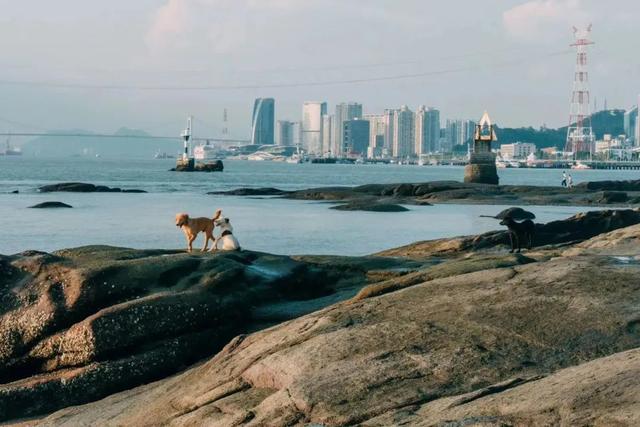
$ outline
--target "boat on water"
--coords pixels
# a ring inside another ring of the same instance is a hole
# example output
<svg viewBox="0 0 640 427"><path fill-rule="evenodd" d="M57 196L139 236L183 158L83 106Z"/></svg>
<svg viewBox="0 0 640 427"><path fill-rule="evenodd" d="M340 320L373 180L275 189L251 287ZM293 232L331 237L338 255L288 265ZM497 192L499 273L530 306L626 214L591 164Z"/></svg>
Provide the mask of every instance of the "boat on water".
<svg viewBox="0 0 640 427"><path fill-rule="evenodd" d="M520 168L521 166L520 162L515 160L510 160L508 163L510 168Z"/></svg>
<svg viewBox="0 0 640 427"><path fill-rule="evenodd" d="M298 154L293 154L293 155L287 158L286 157L286 162L289 163L294 164L298 164L303 163L304 160L302 156Z"/></svg>
<svg viewBox="0 0 640 427"><path fill-rule="evenodd" d="M158 151L154 156L154 159L174 159L175 157L175 156L167 154L166 152L162 152Z"/></svg>
<svg viewBox="0 0 640 427"><path fill-rule="evenodd" d="M12 147L10 144L10 139L7 139L6 143L6 147L4 151L5 152L0 152L0 154L2 154L8 156L18 156L22 155L22 151L20 148Z"/></svg>
<svg viewBox="0 0 640 427"><path fill-rule="evenodd" d="M299 164L304 162L305 158L301 152L300 147L299 145L296 145L296 152L286 158L286 162L292 164Z"/></svg>
<svg viewBox="0 0 640 427"><path fill-rule="evenodd" d="M580 162L576 162L575 164L571 166L571 169L578 170L587 170L592 169L591 167L585 164Z"/></svg>

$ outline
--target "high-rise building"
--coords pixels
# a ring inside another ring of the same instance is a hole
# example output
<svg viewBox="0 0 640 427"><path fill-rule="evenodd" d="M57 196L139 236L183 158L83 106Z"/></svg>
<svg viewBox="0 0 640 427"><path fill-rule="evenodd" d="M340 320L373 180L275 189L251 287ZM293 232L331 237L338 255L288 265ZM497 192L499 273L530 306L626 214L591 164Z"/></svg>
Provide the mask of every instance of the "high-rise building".
<svg viewBox="0 0 640 427"><path fill-rule="evenodd" d="M425 114L426 116L425 130L427 151L430 152L435 152L439 150L440 126L440 111L432 107L428 107Z"/></svg>
<svg viewBox="0 0 640 427"><path fill-rule="evenodd" d="M385 117L383 114L367 114L369 115L364 115L364 119L369 121L370 126L369 141L369 148L372 149L371 153L381 153L385 145L385 134L386 130Z"/></svg>
<svg viewBox="0 0 640 427"><path fill-rule="evenodd" d="M637 117L636 123L635 140L635 146L640 146L640 118ZM640 94L638 97L638 103L637 108L640 109Z"/></svg>
<svg viewBox="0 0 640 427"><path fill-rule="evenodd" d="M439 111L431 107L420 106L415 115L415 151L418 156L438 151L438 144L440 135L440 122Z"/></svg>
<svg viewBox="0 0 640 427"><path fill-rule="evenodd" d="M295 122L284 120L278 120L276 124L276 144L283 146L291 146L295 145L295 139L294 135L296 126Z"/></svg>
<svg viewBox="0 0 640 427"><path fill-rule="evenodd" d="M301 131L302 137L302 147L310 154L319 156L323 154L323 149L322 145L323 141L323 117L327 112L327 106L326 102L307 101L303 103L302 122L302 127Z"/></svg>
<svg viewBox="0 0 640 427"><path fill-rule="evenodd" d="M323 155L328 155L334 158L336 155L334 151L334 142L333 144L334 136L333 128L334 124L334 117L326 113L323 117L323 138L322 151Z"/></svg>
<svg viewBox="0 0 640 427"><path fill-rule="evenodd" d="M624 117L624 132L627 137L633 145L637 145L638 143L636 139L636 133L638 125L638 105L625 112Z"/></svg>
<svg viewBox="0 0 640 427"><path fill-rule="evenodd" d="M252 122L252 144L263 145L274 144L274 131L275 109L275 102L273 98L257 98L254 103Z"/></svg>
<svg viewBox="0 0 640 427"><path fill-rule="evenodd" d="M383 113L385 127L384 144L383 148L388 154L392 154L392 149L394 137L394 125L395 109L385 109L384 114Z"/></svg>
<svg viewBox="0 0 640 427"><path fill-rule="evenodd" d="M370 123L368 120L360 119L343 121L343 145L344 149L343 154L348 155L365 155L367 152L367 148L369 144Z"/></svg>
<svg viewBox="0 0 640 427"><path fill-rule="evenodd" d="M338 156L342 155L344 150L342 136L343 138L343 123L346 121L362 118L362 104L351 102L346 103L341 103L336 106L336 111L334 121L334 139L333 143L335 148L331 151Z"/></svg>
<svg viewBox="0 0 640 427"><path fill-rule="evenodd" d="M415 129L414 118L414 114L405 104L399 110L394 111L393 130L393 134L392 153L393 157L400 158L410 157L415 155L415 139L414 135Z"/></svg>

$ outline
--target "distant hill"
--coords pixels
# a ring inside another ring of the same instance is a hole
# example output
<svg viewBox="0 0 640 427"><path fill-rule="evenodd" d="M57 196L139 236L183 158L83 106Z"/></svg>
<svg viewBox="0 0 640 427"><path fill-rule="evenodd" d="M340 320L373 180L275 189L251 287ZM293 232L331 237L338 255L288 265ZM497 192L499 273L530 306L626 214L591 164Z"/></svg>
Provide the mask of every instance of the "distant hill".
<svg viewBox="0 0 640 427"><path fill-rule="evenodd" d="M141 130L125 128L123 127L114 132L114 137L92 137L93 133L80 129L60 130L47 132L54 134L76 134L81 136L64 137L52 136L38 137L21 145L25 155L34 155L50 157L64 157L81 155L92 156L99 155L103 157L125 157L150 158L158 151L174 155L181 151L181 143L177 138L175 141L150 138L146 139L149 134ZM120 137L129 135L137 138Z"/></svg>
<svg viewBox="0 0 640 427"><path fill-rule="evenodd" d="M545 128L535 129L533 127L521 128L498 128L496 133L498 137L498 144L506 144L516 142L531 142L536 144L538 148L555 147L560 148L564 148L567 134L567 126L556 129ZM623 117L625 110L615 109L613 110L602 110L592 115L591 120L596 139L602 139L604 134L610 134L616 136L624 133Z"/></svg>

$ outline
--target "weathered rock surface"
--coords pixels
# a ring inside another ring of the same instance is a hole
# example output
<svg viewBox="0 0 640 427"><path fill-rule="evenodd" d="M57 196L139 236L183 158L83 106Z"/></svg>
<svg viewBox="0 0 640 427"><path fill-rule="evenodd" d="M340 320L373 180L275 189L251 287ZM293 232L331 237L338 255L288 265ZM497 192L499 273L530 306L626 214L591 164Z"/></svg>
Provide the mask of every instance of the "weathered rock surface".
<svg viewBox="0 0 640 427"><path fill-rule="evenodd" d="M336 205L330 208L335 210L352 211L358 211L381 212L402 212L409 211L409 209L403 206L397 204L391 203L387 203L376 201L371 201L364 200L360 201L353 201L348 203Z"/></svg>
<svg viewBox="0 0 640 427"><path fill-rule="evenodd" d="M621 191L640 192L640 180L632 180L614 181L607 180L603 181L596 181L580 183L575 187L584 188L589 190L602 191Z"/></svg>
<svg viewBox="0 0 640 427"><path fill-rule="evenodd" d="M558 245L582 241L601 234L640 223L640 209L628 209L624 210L609 210L593 211L577 214L565 220L554 221L544 224L536 224L533 246ZM409 245L380 252L381 256L406 257L420 259L425 257L455 255L463 251L475 251L493 248L508 244L509 238L506 229L501 231L493 231L478 235L418 242Z"/></svg>
<svg viewBox="0 0 640 427"><path fill-rule="evenodd" d="M93 184L87 183L68 182L66 183L62 183L47 185L38 188L38 191L43 192L81 192L85 193L92 192L109 192L132 193L147 193L143 190L114 188L100 185L97 186Z"/></svg>
<svg viewBox="0 0 640 427"><path fill-rule="evenodd" d="M234 336L306 314L352 296L368 283L367 272L378 269L415 268L420 264L410 261L370 257L358 258L345 262L335 257L294 258L249 252L212 254L189 254L173 251L141 250L97 246L58 251L54 253L28 252L9 257L0 255L0 420L30 416L101 398L112 393L165 377L188 366L203 357L213 355Z"/></svg>
<svg viewBox="0 0 640 427"><path fill-rule="evenodd" d="M621 205L637 203L640 198L640 187L636 181L610 181L583 183L573 188L514 185L495 185L471 183L463 183L455 181L435 181L424 183L412 184L408 183L394 184L372 184L354 187L329 187L290 191L271 189L268 194L292 199L338 201L346 202L372 199L388 203L390 198L397 204L465 203L471 204L475 203L492 204L524 205ZM239 189L226 192L217 192L211 194L245 195L253 195L254 189ZM626 198L612 191L626 192Z"/></svg>
<svg viewBox="0 0 640 427"><path fill-rule="evenodd" d="M511 254L501 258L484 254L484 267L466 255L424 268L422 280L398 291L345 301L263 331L236 337L213 358L178 375L83 406L65 409L33 424L44 425L191 425L195 426L266 425L430 425L444 426L597 425L634 426L640 421L640 313L640 262L622 262L616 254L640 247L640 225L620 229L579 244L577 253L552 249L527 259ZM497 268L484 268L497 262Z"/></svg>
<svg viewBox="0 0 640 427"><path fill-rule="evenodd" d="M46 201L48 202L44 202L28 207L31 208L43 209L48 208L72 208L72 206L62 202L54 201Z"/></svg>
<svg viewBox="0 0 640 427"><path fill-rule="evenodd" d="M205 163L199 162L192 166L188 164L178 164L173 168L169 171L186 172L222 172L224 169L224 163L220 160L217 160Z"/></svg>

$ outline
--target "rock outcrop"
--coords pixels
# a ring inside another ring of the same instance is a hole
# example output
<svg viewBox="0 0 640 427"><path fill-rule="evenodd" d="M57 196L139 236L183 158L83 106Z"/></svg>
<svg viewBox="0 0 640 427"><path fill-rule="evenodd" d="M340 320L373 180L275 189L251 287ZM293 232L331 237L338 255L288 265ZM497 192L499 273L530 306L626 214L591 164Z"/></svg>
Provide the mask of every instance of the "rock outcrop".
<svg viewBox="0 0 640 427"><path fill-rule="evenodd" d="M640 223L640 209L628 209L624 210L609 210L593 211L577 214L565 220L554 221L544 224L536 224L533 246L538 247L549 245L559 245L580 242L601 234ZM463 251L475 251L495 248L509 243L508 231L504 230L489 232L477 235L417 242L405 246L383 251L378 254L382 256L405 257L421 259L425 257L458 255Z"/></svg>
<svg viewBox="0 0 640 427"><path fill-rule="evenodd" d="M273 188L265 189L242 188L225 192L217 192L209 194L246 195L271 195L294 199L309 200L320 200L346 202L377 201L383 203L408 204L463 203L503 204L510 205L617 205L634 204L640 202L640 188L635 181L611 181L584 183L573 188L514 185L495 185L472 183L462 183L455 181L436 181L424 183L412 184L408 183L394 184L371 184L354 187L329 187L290 191L285 191Z"/></svg>
<svg viewBox="0 0 640 427"><path fill-rule="evenodd" d="M89 401L170 375L202 358L216 353L234 336L305 314L354 295L368 283L367 272L378 269L415 268L418 264L411 261L363 257L341 264L338 258L328 257L305 260L250 252L211 254L188 254L174 251L138 250L97 246L58 251L54 253L28 252L0 259L0 420L30 416Z"/></svg>
<svg viewBox="0 0 640 427"><path fill-rule="evenodd" d="M37 209L56 208L72 208L72 206L62 202L54 201L48 201L46 202L39 203L28 208L32 208Z"/></svg>
<svg viewBox="0 0 640 427"><path fill-rule="evenodd" d="M365 200L361 201L353 201L348 203L336 205L330 208L335 210L352 211L357 211L380 212L402 212L409 211L409 209L403 206L397 204L391 203L387 203L376 201L368 201Z"/></svg>
<svg viewBox="0 0 640 427"><path fill-rule="evenodd" d="M263 331L234 338L215 357L176 376L79 407L66 409L33 423L40 425L205 425L209 426L260 425L427 425L432 426L601 425L632 426L640 423L640 353L640 318L637 308L640 304L640 260L630 261L617 256L640 246L640 225L617 230L581 243L575 253L552 248L525 259L510 255L501 261L486 254L464 255L424 267L422 279L400 290L345 301ZM467 263L478 256L485 257L484 267ZM496 268L484 268L497 262Z"/></svg>
<svg viewBox="0 0 640 427"><path fill-rule="evenodd" d="M147 193L144 190L132 189L111 188L106 186L90 184L91 183L66 182L68 183L62 183L47 185L38 188L38 192L79 192L83 193L102 192L133 193Z"/></svg>
<svg viewBox="0 0 640 427"><path fill-rule="evenodd" d="M222 172L224 169L224 163L220 160L216 160L209 162L200 162L192 164L190 163L179 163L173 168L169 171L186 172Z"/></svg>

